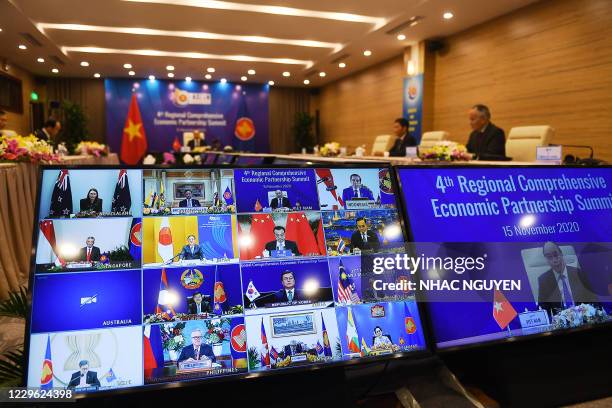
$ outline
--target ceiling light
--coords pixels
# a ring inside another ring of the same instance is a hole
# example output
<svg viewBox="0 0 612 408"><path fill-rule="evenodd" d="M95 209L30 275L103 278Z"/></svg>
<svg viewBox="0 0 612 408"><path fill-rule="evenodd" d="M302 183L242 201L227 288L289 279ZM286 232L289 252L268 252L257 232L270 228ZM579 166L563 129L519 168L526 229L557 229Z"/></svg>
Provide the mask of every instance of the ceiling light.
<svg viewBox="0 0 612 408"><path fill-rule="evenodd" d="M403 34L398 34L397 37L398 40L401 41L405 40L406 38L407 37Z"/></svg>
<svg viewBox="0 0 612 408"><path fill-rule="evenodd" d="M246 76L242 76L241 79L243 81L247 81L248 78Z"/></svg>
<svg viewBox="0 0 612 408"><path fill-rule="evenodd" d="M17 47L22 50L26 50L27 49L26 45L21 44Z"/></svg>
<svg viewBox="0 0 612 408"><path fill-rule="evenodd" d="M221 83L225 84L227 81L227 79L225 78L221 78L220 81Z"/></svg>
<svg viewBox="0 0 612 408"><path fill-rule="evenodd" d="M368 16L355 14L302 9L298 8L267 5L250 4L226 1L208 0L123 0L126 1L162 4L169 4L175 6L186 6L212 9L259 13L299 17L306 17L360 23L372 24L377 29L383 26L387 23L387 19L379 17Z"/></svg>
<svg viewBox="0 0 612 408"><path fill-rule="evenodd" d="M281 74L285 77L289 77L291 75L290 72L286 71Z"/></svg>
<svg viewBox="0 0 612 408"><path fill-rule="evenodd" d="M309 60L301 60L286 58L267 58L244 55L212 54L196 52L180 52L166 51L146 49L142 50L128 49L116 49L96 47L66 47L61 47L61 51L65 54L72 52L79 53L112 54L137 55L144 56L199 59L222 60L245 62L261 62L281 64L302 65L307 69L313 66L314 62Z"/></svg>
<svg viewBox="0 0 612 408"><path fill-rule="evenodd" d="M215 68L211 67L208 67L207 70L207 72L212 73L216 72L215 71Z"/></svg>
<svg viewBox="0 0 612 408"><path fill-rule="evenodd" d="M132 64L128 63L125 63L123 66L123 68L127 69L131 69L132 68Z"/></svg>
<svg viewBox="0 0 612 408"><path fill-rule="evenodd" d="M101 75L99 73L95 73L94 76L96 78L100 78Z"/></svg>
<svg viewBox="0 0 612 408"><path fill-rule="evenodd" d="M206 74L205 76L205 80L206 79L210 80L212 77L212 75L210 74Z"/></svg>
<svg viewBox="0 0 612 408"><path fill-rule="evenodd" d="M271 80L269 82L268 80L268 85L271 86L275 85L275 82Z"/></svg>
<svg viewBox="0 0 612 408"><path fill-rule="evenodd" d="M305 47L328 48L333 49L335 53L343 47L342 43L325 42L309 40L279 38L260 36L232 35L227 34L193 31L182 31L151 29L146 28L130 27L98 26L92 25L70 24L38 23L37 26L42 32L46 29L59 30L84 31L104 33L111 33L141 35L173 37L212 40L220 40L246 42L268 44L279 44Z"/></svg>
<svg viewBox="0 0 612 408"><path fill-rule="evenodd" d="M128 75L133 76L135 75L135 72L134 71L130 71L129 70Z"/></svg>
<svg viewBox="0 0 612 408"><path fill-rule="evenodd" d="M150 81L155 81L156 77L153 75L149 75L148 78Z"/></svg>
<svg viewBox="0 0 612 408"><path fill-rule="evenodd" d="M341 62L338 64L339 68L344 68L346 67L346 63L342 62Z"/></svg>
<svg viewBox="0 0 612 408"><path fill-rule="evenodd" d="M324 72L319 72L319 76L321 77L325 77L326 75L326 73Z"/></svg>
<svg viewBox="0 0 612 408"><path fill-rule="evenodd" d="M56 74L60 72L59 71L57 68L53 68L51 71L51 72Z"/></svg>
<svg viewBox="0 0 612 408"><path fill-rule="evenodd" d="M170 72L168 72L167 75L169 78L174 78L174 73Z"/></svg>
<svg viewBox="0 0 612 408"><path fill-rule="evenodd" d="M368 57L372 55L372 51L370 50L365 50L363 53L364 56Z"/></svg>
<svg viewBox="0 0 612 408"><path fill-rule="evenodd" d="M42 63L46 62L45 61L45 59L41 57L37 59L37 62Z"/></svg>
<svg viewBox="0 0 612 408"><path fill-rule="evenodd" d="M310 84L310 81L307 79L306 79L302 82L306 85Z"/></svg>
<svg viewBox="0 0 612 408"><path fill-rule="evenodd" d="M253 69L250 69L246 72L250 75L255 75L256 73L257 72Z"/></svg>
<svg viewBox="0 0 612 408"><path fill-rule="evenodd" d="M455 15L451 12L446 12L443 14L443 18L446 20L449 20L453 18L454 16Z"/></svg>
<svg viewBox="0 0 612 408"><path fill-rule="evenodd" d="M175 69L173 65L168 65L167 67L166 65L166 70L170 71L174 71L174 69Z"/></svg>
<svg viewBox="0 0 612 408"><path fill-rule="evenodd" d="M82 61L80 64L80 66L84 67L88 67L89 65L90 64L86 61Z"/></svg>
<svg viewBox="0 0 612 408"><path fill-rule="evenodd" d="M185 79L186 82L191 82L192 80L193 79L189 76L188 75Z"/></svg>

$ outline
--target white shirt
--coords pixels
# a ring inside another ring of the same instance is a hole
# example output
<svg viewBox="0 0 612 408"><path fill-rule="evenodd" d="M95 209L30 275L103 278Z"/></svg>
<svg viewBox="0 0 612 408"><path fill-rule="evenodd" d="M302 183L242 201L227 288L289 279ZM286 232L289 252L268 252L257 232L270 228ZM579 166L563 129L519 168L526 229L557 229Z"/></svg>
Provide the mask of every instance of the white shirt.
<svg viewBox="0 0 612 408"><path fill-rule="evenodd" d="M88 385L86 381L87 375L86 377L86 374L80 377L80 381L78 387L87 387Z"/></svg>
<svg viewBox="0 0 612 408"><path fill-rule="evenodd" d="M379 337L375 337L373 346L377 346L392 345L391 341L386 336L382 335Z"/></svg>
<svg viewBox="0 0 612 408"><path fill-rule="evenodd" d="M362 235L362 239L364 243L367 242L367 233L363 233Z"/></svg>
<svg viewBox="0 0 612 408"><path fill-rule="evenodd" d="M561 274L553 271L556 279L560 294L561 294L562 303L566 304L566 301L564 296L563 281L561 278L562 275L565 276L566 284L569 291L572 296L572 300L573 298L573 294L572 292L567 269L567 264Z"/></svg>
<svg viewBox="0 0 612 408"><path fill-rule="evenodd" d="M285 246L285 241L277 241L277 242L276 246L277 250L283 250Z"/></svg>

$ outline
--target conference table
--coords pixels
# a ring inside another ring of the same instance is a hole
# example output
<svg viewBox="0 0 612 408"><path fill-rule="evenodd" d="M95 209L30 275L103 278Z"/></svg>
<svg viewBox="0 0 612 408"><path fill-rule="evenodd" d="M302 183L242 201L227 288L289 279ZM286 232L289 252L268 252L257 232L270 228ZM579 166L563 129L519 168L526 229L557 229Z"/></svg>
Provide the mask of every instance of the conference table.
<svg viewBox="0 0 612 408"><path fill-rule="evenodd" d="M30 270L30 260L37 191L37 184L40 165L32 163L21 162L0 163L0 299L5 299L10 291L15 291L21 286L27 286ZM104 165L119 164L118 154L112 153L107 156L98 157L85 155L69 156L64 156L61 164L72 165Z"/></svg>

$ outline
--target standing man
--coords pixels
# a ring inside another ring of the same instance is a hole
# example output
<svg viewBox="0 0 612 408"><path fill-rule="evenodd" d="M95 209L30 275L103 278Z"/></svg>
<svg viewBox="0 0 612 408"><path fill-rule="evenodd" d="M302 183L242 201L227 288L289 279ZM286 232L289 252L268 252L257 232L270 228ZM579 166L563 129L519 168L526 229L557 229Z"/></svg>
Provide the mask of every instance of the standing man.
<svg viewBox="0 0 612 408"><path fill-rule="evenodd" d="M404 118L399 118L394 121L392 129L394 134L396 137L395 141L393 145L389 151L390 156L397 157L402 157L406 155L406 147L417 146L417 143L413 136L409 135L408 130L409 125L408 121Z"/></svg>
<svg viewBox="0 0 612 408"><path fill-rule="evenodd" d="M504 130L496 126L490 121L491 115L489 108L481 104L477 104L472 107L469 112L469 119L472 130L467 145L466 145L468 152L473 154L475 159L487 159L487 156L496 156L500 158L505 157L505 135Z"/></svg>

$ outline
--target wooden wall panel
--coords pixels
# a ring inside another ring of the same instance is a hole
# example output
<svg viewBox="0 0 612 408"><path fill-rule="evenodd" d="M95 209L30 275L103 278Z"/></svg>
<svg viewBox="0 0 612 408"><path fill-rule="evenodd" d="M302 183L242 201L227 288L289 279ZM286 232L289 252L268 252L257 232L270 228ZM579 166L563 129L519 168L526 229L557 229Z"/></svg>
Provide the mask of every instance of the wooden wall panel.
<svg viewBox="0 0 612 408"><path fill-rule="evenodd" d="M311 110L320 109L320 142L335 141L347 146L356 147L364 143L369 151L375 136L382 134L390 134L392 125L394 119L401 116L402 102L403 56L402 55L322 87L319 95L311 105Z"/></svg>
<svg viewBox="0 0 612 408"><path fill-rule="evenodd" d="M450 131L452 139L465 143L469 134L467 111L474 103L486 103L492 110L493 122L507 131L516 126L545 124L553 126L557 132L553 143L568 144L587 144L595 147L596 156L612 162L612 0L547 0L524 8L450 37L446 40L447 49L435 56L433 107L433 129Z"/></svg>

